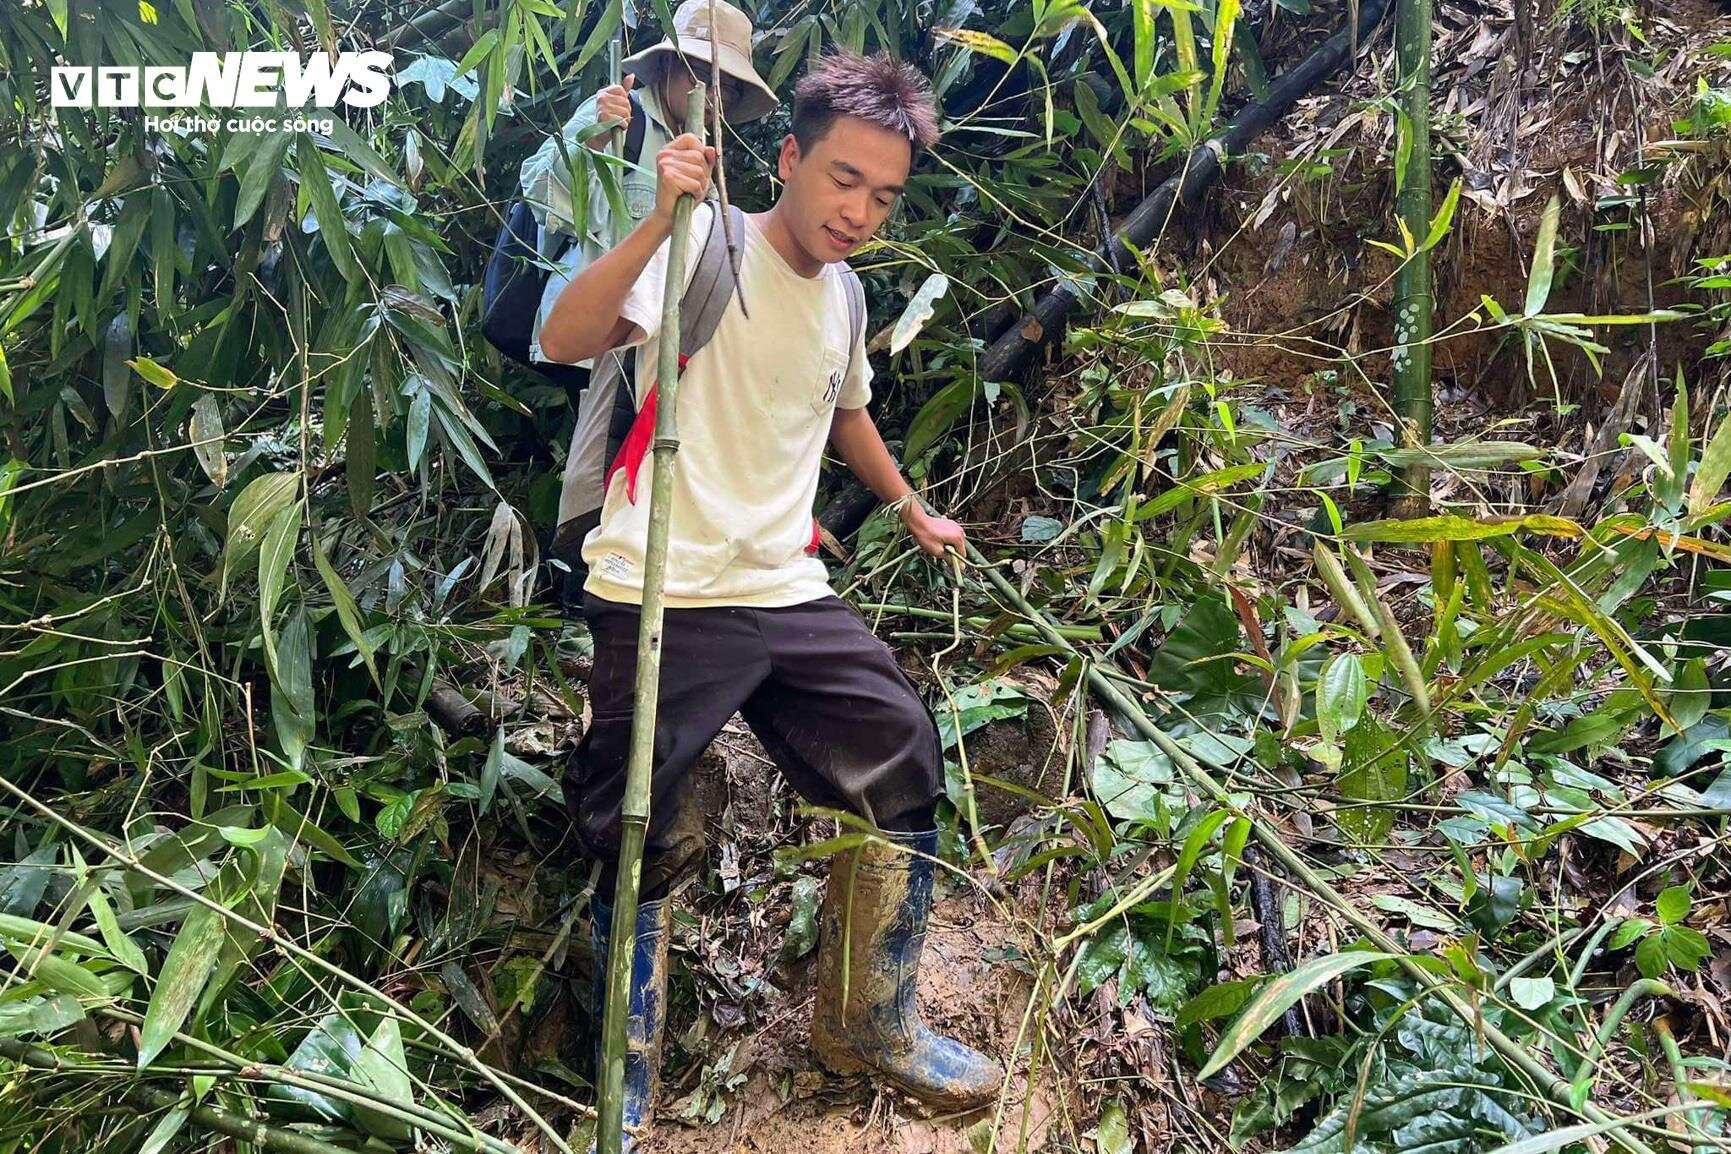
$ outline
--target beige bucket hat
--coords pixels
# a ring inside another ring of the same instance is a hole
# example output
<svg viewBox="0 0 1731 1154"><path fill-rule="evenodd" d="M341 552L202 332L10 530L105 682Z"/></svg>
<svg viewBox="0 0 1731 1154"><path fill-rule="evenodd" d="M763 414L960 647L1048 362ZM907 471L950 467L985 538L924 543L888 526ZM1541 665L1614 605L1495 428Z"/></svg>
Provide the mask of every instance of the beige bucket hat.
<svg viewBox="0 0 1731 1154"><path fill-rule="evenodd" d="M682 55L718 66L724 74L740 82L744 89L744 95L723 107L729 123L741 124L763 117L780 104L772 88L759 76L752 64L752 23L745 13L725 0L685 0L674 13L674 41L673 36L622 61L622 71L632 71L633 66L667 67ZM714 10L714 24L711 28L711 6Z"/></svg>

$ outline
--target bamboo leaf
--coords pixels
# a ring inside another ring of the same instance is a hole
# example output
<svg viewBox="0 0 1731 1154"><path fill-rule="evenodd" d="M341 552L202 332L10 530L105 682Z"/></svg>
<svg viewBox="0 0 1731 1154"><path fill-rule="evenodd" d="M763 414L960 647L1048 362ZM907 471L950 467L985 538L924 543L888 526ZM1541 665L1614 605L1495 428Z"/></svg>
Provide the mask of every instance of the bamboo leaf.
<svg viewBox="0 0 1731 1154"><path fill-rule="evenodd" d="M275 630L275 611L299 535L301 521L299 505L289 504L280 511L272 522L260 551L258 573L260 618L263 644L268 668L274 671L276 659Z"/></svg>
<svg viewBox="0 0 1731 1154"><path fill-rule="evenodd" d="M120 927L113 909L99 885L92 883L88 897L90 908L103 939L113 957L123 965L140 974L149 975L148 962L142 950Z"/></svg>
<svg viewBox="0 0 1731 1154"><path fill-rule="evenodd" d="M395 1017L385 1016L353 1064L351 1074L356 1082L375 1091L382 1100L395 1103L412 1104L414 1097L398 1023ZM407 1141L412 1135L412 1128L401 1119L360 1103L354 1103L355 1117L366 1131L382 1138Z"/></svg>
<svg viewBox="0 0 1731 1154"><path fill-rule="evenodd" d="M1495 1147L1489 1154L1549 1154L1574 1148L1588 1140L1612 1131L1624 1129L1629 1125L1629 1119L1622 1117L1614 1117L1601 1122L1572 1125ZM1681 1110L1685 1106L1679 1105L1676 1109Z"/></svg>
<svg viewBox="0 0 1731 1154"><path fill-rule="evenodd" d="M1638 325L1681 320L1696 314L1669 309L1655 309L1644 313L1614 314L1550 313L1545 315L1544 320L1559 325Z"/></svg>
<svg viewBox="0 0 1731 1154"><path fill-rule="evenodd" d="M352 869L359 870L363 868L362 863L351 854L344 844L327 831L312 822L280 796L274 802L275 813L272 820L276 828L291 838L304 841L333 859ZM349 820L360 822L358 807ZM338 796L339 808L343 804L340 791Z"/></svg>
<svg viewBox="0 0 1731 1154"><path fill-rule="evenodd" d="M1731 415L1727 415L1706 445L1691 483L1688 499L1688 510L1691 516L1698 516L1710 507L1731 474Z"/></svg>
<svg viewBox="0 0 1731 1154"><path fill-rule="evenodd" d="M241 179L232 225L233 229L239 229L247 223L260 206L274 178L278 176L292 133L266 133L251 155Z"/></svg>
<svg viewBox="0 0 1731 1154"><path fill-rule="evenodd" d="M272 677L271 710L274 724L283 752L294 770L301 770L306 748L314 733L314 709L311 679L311 644L310 627L304 607L295 611L279 640L275 672Z"/></svg>
<svg viewBox="0 0 1731 1154"><path fill-rule="evenodd" d="M348 426L345 471L351 510L357 518L364 519L370 514L376 474L375 451L375 429L370 388L361 387L356 392L351 408Z"/></svg>
<svg viewBox="0 0 1731 1154"><path fill-rule="evenodd" d="M235 573L251 559L260 546L263 538L276 518L294 497L301 479L298 471L265 474L256 478L245 487L229 509L227 533L221 580L225 588Z"/></svg>
<svg viewBox="0 0 1731 1154"><path fill-rule="evenodd" d="M973 53L987 56L1013 66L1019 58L1019 54L1007 44L985 32L970 29L937 27L932 29L933 35L938 39L959 45Z"/></svg>
<svg viewBox="0 0 1731 1154"><path fill-rule="evenodd" d="M1537 446L1516 442L1484 441L1469 441L1451 444L1436 443L1416 448L1381 450L1376 454L1387 463L1398 467L1419 464L1460 469L1469 468L1486 468L1540 459L1547 455L1547 450Z"/></svg>
<svg viewBox="0 0 1731 1154"><path fill-rule="evenodd" d="M80 998L104 999L110 995L101 977L86 969L81 965L40 947L25 947L8 941L7 948L34 980L54 990Z"/></svg>
<svg viewBox="0 0 1731 1154"><path fill-rule="evenodd" d="M1174 509L1184 501L1195 496L1212 494L1265 474L1268 467L1264 462L1253 462L1219 469L1195 478L1180 481L1178 485L1139 507L1134 518L1139 521L1151 518Z"/></svg>
<svg viewBox="0 0 1731 1154"><path fill-rule="evenodd" d="M478 807L480 815L484 817L489 811L496 791L504 756L505 726L499 726L495 731L488 755L483 763L479 783Z"/></svg>
<svg viewBox="0 0 1731 1154"><path fill-rule="evenodd" d="M153 265L153 288L158 316L167 317L174 313L175 298L174 283L177 248L175 238L175 216L174 201L166 186L159 185L152 193L151 254Z"/></svg>
<svg viewBox="0 0 1731 1154"><path fill-rule="evenodd" d="M976 381L970 377L962 377L941 388L924 404L909 426L902 456L905 461L915 461L931 448L972 405L976 387Z"/></svg>
<svg viewBox="0 0 1731 1154"><path fill-rule="evenodd" d="M312 536L314 562L320 575L333 600L341 626L359 652L375 684L379 684L379 675L375 662L373 644L367 637L358 606L352 594L326 556L322 543L315 532Z"/></svg>
<svg viewBox="0 0 1731 1154"><path fill-rule="evenodd" d="M1347 526L1344 536L1349 540L1367 542L1408 542L1471 541L1505 537L1524 532L1563 537L1581 537L1585 532L1579 524L1564 518L1541 514L1534 514L1516 517L1471 519L1450 514L1406 520L1381 520Z"/></svg>
<svg viewBox="0 0 1731 1154"><path fill-rule="evenodd" d="M148 383L162 389L171 389L178 381L178 377L168 368L147 357L139 357L126 362L142 378Z"/></svg>
<svg viewBox="0 0 1731 1154"><path fill-rule="evenodd" d="M1222 1069L1284 1014L1285 1010L1310 993L1356 968L1394 958L1394 954L1378 952L1350 951L1314 958L1291 971L1271 978L1263 987L1245 1010L1224 1033L1218 1046L1198 1075L1198 1080L1207 1079Z"/></svg>
<svg viewBox="0 0 1731 1154"><path fill-rule="evenodd" d="M204 905L197 905L188 914L165 959L141 1029L138 1058L139 1069L149 1066L163 1051L183 1024L212 972L225 936L223 920L217 912Z"/></svg>
<svg viewBox="0 0 1731 1154"><path fill-rule="evenodd" d="M131 392L130 375L128 371L133 344L133 331L129 315L124 310L113 317L105 331L103 340L102 385L106 406L116 422L123 422L128 410Z"/></svg>
<svg viewBox="0 0 1731 1154"><path fill-rule="evenodd" d="M55 927L43 922L19 915L0 913L0 936L28 946L39 946L58 934L58 947L87 955L102 955L107 953L102 943L85 935L69 931L57 931Z"/></svg>
<svg viewBox="0 0 1731 1154"><path fill-rule="evenodd" d="M911 299L894 326L889 339L889 348L892 356L906 348L934 313L937 301L947 293L950 279L942 272L929 275Z"/></svg>
<svg viewBox="0 0 1731 1154"><path fill-rule="evenodd" d="M1691 441L1689 433L1690 420L1687 388L1679 365L1668 440L1667 466L1654 481L1654 495L1666 509L1675 510L1682 503L1690 458Z"/></svg>
<svg viewBox="0 0 1731 1154"><path fill-rule="evenodd" d="M1181 906L1185 881L1209 845L1214 835L1233 815L1228 809L1218 809L1207 814L1188 835L1175 865L1172 883L1172 896L1169 904L1166 948L1170 951L1181 916Z"/></svg>
<svg viewBox="0 0 1731 1154"><path fill-rule="evenodd" d="M1456 179L1452 184L1441 206L1431 220L1430 227L1421 249L1426 250L1432 249L1445 238L1452 224L1458 203L1462 186L1461 179Z"/></svg>
<svg viewBox="0 0 1731 1154"><path fill-rule="evenodd" d="M160 1154L184 1127L196 1103L190 1091L182 1094L181 1098L163 1114L139 1148L138 1154Z"/></svg>
<svg viewBox="0 0 1731 1154"><path fill-rule="evenodd" d="M1240 10L1240 0L1216 0L1216 15L1212 39L1212 72L1208 98L1201 126L1204 130L1211 125L1219 103L1230 59L1234 29Z"/></svg>
<svg viewBox="0 0 1731 1154"><path fill-rule="evenodd" d="M407 423L406 444L409 472L418 472L430 425L432 400L430 392L423 388L416 392L411 402Z"/></svg>
<svg viewBox="0 0 1731 1154"><path fill-rule="evenodd" d="M194 402L188 428L192 448L199 465L219 490L226 484L228 465L224 449L225 430L221 415L220 405L215 394L204 391Z"/></svg>
<svg viewBox="0 0 1731 1154"><path fill-rule="evenodd" d="M1153 76L1155 53L1158 40L1156 25L1156 5L1154 0L1132 0L1134 46L1133 51L1134 80L1137 93L1145 93Z"/></svg>
<svg viewBox="0 0 1731 1154"><path fill-rule="evenodd" d="M1560 211L1559 197L1553 192L1544 210L1536 238L1523 311L1525 316L1533 317L1542 311L1550 293L1554 274L1554 249Z"/></svg>
<svg viewBox="0 0 1731 1154"><path fill-rule="evenodd" d="M342 210L317 146L309 136L302 134L296 150L302 186L307 193L318 228L318 232L338 273L347 281L354 281L360 274Z"/></svg>

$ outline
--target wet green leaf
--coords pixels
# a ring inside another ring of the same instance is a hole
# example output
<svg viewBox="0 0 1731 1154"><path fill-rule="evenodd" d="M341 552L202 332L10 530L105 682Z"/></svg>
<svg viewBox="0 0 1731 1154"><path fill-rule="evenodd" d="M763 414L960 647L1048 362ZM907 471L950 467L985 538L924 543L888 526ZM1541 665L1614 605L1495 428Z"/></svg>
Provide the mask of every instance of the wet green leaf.
<svg viewBox="0 0 1731 1154"><path fill-rule="evenodd" d="M784 963L791 963L806 955L815 947L817 939L817 920L822 898L823 887L817 879L808 875L802 875L794 881L791 914L782 945L781 956Z"/></svg>
<svg viewBox="0 0 1731 1154"><path fill-rule="evenodd" d="M1350 653L1333 656L1324 667L1317 680L1316 697L1317 720L1324 740L1332 742L1341 734L1356 727L1368 700L1369 684L1359 655Z"/></svg>
<svg viewBox="0 0 1731 1154"><path fill-rule="evenodd" d="M413 1084L408 1074L406 1058L397 1020L393 1017L385 1016L353 1063L351 1070L355 1082L374 1091L384 1101L409 1105L414 1101ZM412 1136L412 1129L406 1122L366 1105L356 1103L353 1108L355 1117L368 1132L383 1138L405 1140Z"/></svg>
<svg viewBox="0 0 1731 1154"><path fill-rule="evenodd" d="M1556 992L1554 980L1547 976L1535 977L1518 977L1511 980L1509 988L1512 1000L1519 1006L1529 1011L1537 1011L1549 1004L1555 997Z"/></svg>
<svg viewBox="0 0 1731 1154"><path fill-rule="evenodd" d="M219 402L214 394L206 392L200 395L193 405L188 431L195 456L204 472L220 490L226 483L228 468L227 459L223 449L225 433Z"/></svg>
<svg viewBox="0 0 1731 1154"><path fill-rule="evenodd" d="M1198 1074L1199 1080L1212 1077L1255 1041L1294 1004L1304 997L1356 968L1397 956L1379 952L1349 951L1313 958L1289 972L1272 977L1265 983L1252 1002L1225 1032L1211 1057Z"/></svg>
<svg viewBox="0 0 1731 1154"><path fill-rule="evenodd" d="M1692 902L1690 886L1671 886L1662 891L1656 899L1655 907L1660 923L1667 926L1679 924L1687 918Z"/></svg>

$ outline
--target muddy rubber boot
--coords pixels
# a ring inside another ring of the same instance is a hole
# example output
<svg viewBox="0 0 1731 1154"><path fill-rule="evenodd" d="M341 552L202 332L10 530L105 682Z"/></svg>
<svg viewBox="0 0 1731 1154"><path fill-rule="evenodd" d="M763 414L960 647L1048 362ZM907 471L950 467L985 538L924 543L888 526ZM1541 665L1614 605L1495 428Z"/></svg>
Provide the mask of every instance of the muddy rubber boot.
<svg viewBox="0 0 1731 1154"><path fill-rule="evenodd" d="M819 1061L832 1072L845 1075L869 1071L924 1103L949 1113L983 1106L996 1096L1003 1076L997 1063L977 1051L927 1028L919 1017L916 998L918 970L932 900L933 862L890 845L868 843L834 857L821 917L811 1044ZM884 835L894 842L925 855L935 854L938 834L934 832Z"/></svg>
<svg viewBox="0 0 1731 1154"><path fill-rule="evenodd" d="M668 945L671 925L671 901L664 899L639 904L633 959L625 1058L623 1119L626 1129L621 1149L628 1154L638 1148L630 1130L651 1122L659 1080L664 1027ZM607 962L611 936L612 908L598 897L592 901L592 940L595 958L594 1003L596 1011L596 1080L598 1088L601 1080L601 1041L607 981Z"/></svg>

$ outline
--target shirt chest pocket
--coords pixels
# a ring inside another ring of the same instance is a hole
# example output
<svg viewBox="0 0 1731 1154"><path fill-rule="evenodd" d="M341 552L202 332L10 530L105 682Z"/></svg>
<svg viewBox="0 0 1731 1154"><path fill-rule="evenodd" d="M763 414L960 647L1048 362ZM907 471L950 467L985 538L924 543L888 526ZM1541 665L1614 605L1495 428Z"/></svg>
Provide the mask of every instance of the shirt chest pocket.
<svg viewBox="0 0 1731 1154"><path fill-rule="evenodd" d="M845 350L826 346L819 361L819 370L817 378L812 387L811 402L813 411L820 415L827 415L833 410L844 386L849 366L849 356Z"/></svg>
<svg viewBox="0 0 1731 1154"><path fill-rule="evenodd" d="M627 213L633 222L639 222L646 218L654 208L656 188L654 172L646 174L631 171L623 180L623 197Z"/></svg>

